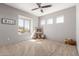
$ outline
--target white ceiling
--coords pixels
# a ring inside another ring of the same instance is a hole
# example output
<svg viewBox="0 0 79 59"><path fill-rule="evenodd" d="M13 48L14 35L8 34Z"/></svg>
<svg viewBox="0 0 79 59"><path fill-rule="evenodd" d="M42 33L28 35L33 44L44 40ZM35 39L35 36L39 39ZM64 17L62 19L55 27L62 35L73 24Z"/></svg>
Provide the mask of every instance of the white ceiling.
<svg viewBox="0 0 79 59"><path fill-rule="evenodd" d="M37 16L41 16L51 13L64 9L71 7L75 5L74 3L42 3L42 5L46 5L51 4L53 6L51 7L42 9L44 10L44 13L42 13L41 14L40 9L38 9L34 11L32 11L33 8L37 8L38 6L34 3L6 3L6 5L8 5L21 10L27 12L28 12Z"/></svg>

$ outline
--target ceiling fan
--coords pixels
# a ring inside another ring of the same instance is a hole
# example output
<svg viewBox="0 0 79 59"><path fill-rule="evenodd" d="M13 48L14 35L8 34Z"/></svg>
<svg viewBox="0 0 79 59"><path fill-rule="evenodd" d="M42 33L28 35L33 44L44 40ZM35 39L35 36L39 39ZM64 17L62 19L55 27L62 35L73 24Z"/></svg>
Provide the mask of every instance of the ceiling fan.
<svg viewBox="0 0 79 59"><path fill-rule="evenodd" d="M39 10L43 13L44 12L43 9L44 8L52 7L52 5L48 5L42 6L41 4L43 3L37 3L35 4L39 7L37 8L32 9L32 11L39 9L41 9Z"/></svg>

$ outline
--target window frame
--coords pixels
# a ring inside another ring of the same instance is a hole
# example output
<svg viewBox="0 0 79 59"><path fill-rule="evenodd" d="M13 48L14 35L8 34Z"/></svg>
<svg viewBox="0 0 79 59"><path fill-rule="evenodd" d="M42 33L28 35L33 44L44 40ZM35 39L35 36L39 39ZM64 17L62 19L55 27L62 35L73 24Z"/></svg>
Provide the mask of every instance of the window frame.
<svg viewBox="0 0 79 59"><path fill-rule="evenodd" d="M42 19L40 20L40 25L43 26L46 24L46 20L44 19ZM44 24L41 23L43 20L44 22Z"/></svg>
<svg viewBox="0 0 79 59"><path fill-rule="evenodd" d="M23 28L26 29L25 25L25 21L29 21L29 27L28 31L26 31L22 33L18 31L20 33L23 34L24 33L31 32L31 18L24 17L20 17L19 15L18 22L18 29L19 31L19 26L20 28L19 23L19 19L23 20Z"/></svg>
<svg viewBox="0 0 79 59"><path fill-rule="evenodd" d="M57 16L56 19L56 24L60 24L64 23L64 15L60 15L62 16ZM58 21L58 18L62 17L63 17L63 21Z"/></svg>
<svg viewBox="0 0 79 59"><path fill-rule="evenodd" d="M50 18L46 20L46 24L48 25L52 25L54 23L53 20L55 19L52 18ZM49 20L52 20L52 23L48 23Z"/></svg>

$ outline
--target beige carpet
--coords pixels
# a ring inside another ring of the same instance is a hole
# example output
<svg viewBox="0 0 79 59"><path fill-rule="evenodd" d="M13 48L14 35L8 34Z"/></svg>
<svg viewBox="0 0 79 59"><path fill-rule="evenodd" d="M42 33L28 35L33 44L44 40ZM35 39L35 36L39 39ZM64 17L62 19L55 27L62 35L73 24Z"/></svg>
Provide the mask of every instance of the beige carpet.
<svg viewBox="0 0 79 59"><path fill-rule="evenodd" d="M20 43L10 45L2 46L0 46L0 55L3 56L78 56L78 55L77 51L76 46L65 45L64 43L56 42L58 41L44 40L35 40L37 41L33 40L27 40L29 41L18 42Z"/></svg>

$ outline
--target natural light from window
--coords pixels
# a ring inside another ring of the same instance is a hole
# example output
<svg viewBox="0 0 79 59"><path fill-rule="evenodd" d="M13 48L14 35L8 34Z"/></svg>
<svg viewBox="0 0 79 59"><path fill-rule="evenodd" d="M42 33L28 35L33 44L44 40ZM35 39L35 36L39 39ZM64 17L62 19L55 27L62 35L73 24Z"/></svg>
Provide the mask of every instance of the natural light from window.
<svg viewBox="0 0 79 59"><path fill-rule="evenodd" d="M21 19L18 20L18 25L21 27L23 27L23 20Z"/></svg>
<svg viewBox="0 0 79 59"><path fill-rule="evenodd" d="M29 32L30 30L30 20L26 19L19 18L18 23L18 32L21 33Z"/></svg>
<svg viewBox="0 0 79 59"><path fill-rule="evenodd" d="M56 23L64 23L64 16L59 16L58 18L57 16Z"/></svg>
<svg viewBox="0 0 79 59"><path fill-rule="evenodd" d="M41 20L41 25L45 25L45 20Z"/></svg>
<svg viewBox="0 0 79 59"><path fill-rule="evenodd" d="M25 23L25 29L30 30L30 23L29 25L30 21L28 20L26 20Z"/></svg>
<svg viewBox="0 0 79 59"><path fill-rule="evenodd" d="M47 24L53 24L53 19L48 19L47 22Z"/></svg>

